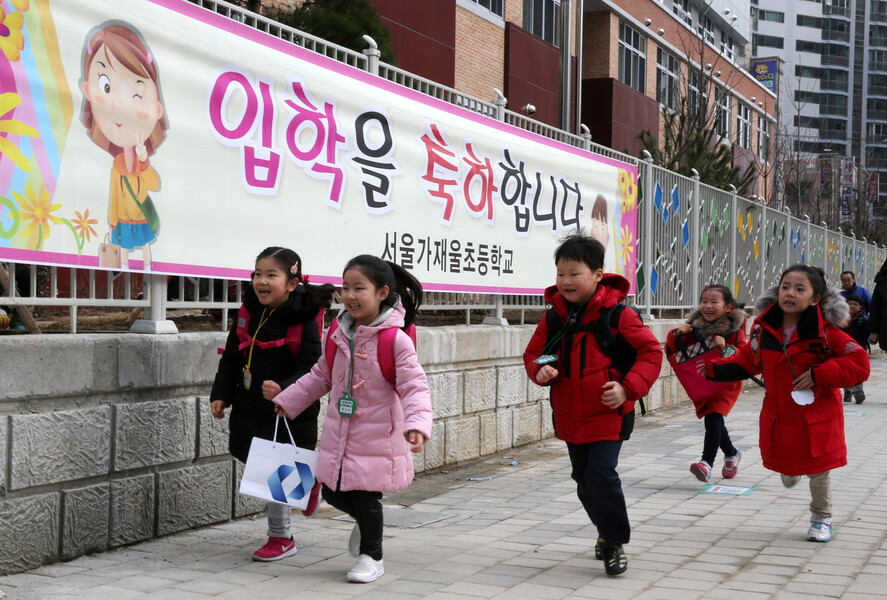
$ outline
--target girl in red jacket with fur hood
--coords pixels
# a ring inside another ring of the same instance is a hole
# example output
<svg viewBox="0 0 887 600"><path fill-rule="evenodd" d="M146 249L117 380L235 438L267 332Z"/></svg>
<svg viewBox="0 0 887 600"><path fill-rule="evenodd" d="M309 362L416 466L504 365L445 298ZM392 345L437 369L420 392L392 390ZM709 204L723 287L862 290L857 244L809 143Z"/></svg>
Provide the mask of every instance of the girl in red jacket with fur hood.
<svg viewBox="0 0 887 600"><path fill-rule="evenodd" d="M667 334L666 352L669 356L678 352L678 341L687 349L697 343L697 335L714 347L719 348L723 356L729 356L735 349L746 341L745 328L746 312L742 310L743 304L736 301L728 287L718 284L709 284L702 290L699 308L688 317L687 321ZM729 479L737 476L741 453L733 444L725 424L725 418L729 413L742 389L742 382L737 382L712 398L693 398L697 418L704 420L705 433L701 460L690 465L690 471L701 481L708 483L719 448L724 453L723 477ZM700 377L695 381L685 381L681 384L689 391L693 385L706 384L701 376L690 370L690 376Z"/></svg>
<svg viewBox="0 0 887 600"><path fill-rule="evenodd" d="M706 363L704 367L707 378L723 381L740 380L763 372L766 390L760 417L759 443L764 467L780 473L784 486L793 488L805 474L809 477L811 496L811 525L806 536L809 541L828 542L832 537L829 471L847 463L841 389L864 381L869 376L869 360L867 352L839 328L849 320L849 310L845 300L833 290L829 289L818 271L807 265L793 265L782 274L779 284L755 302L760 313L755 321L749 342L741 346L736 355Z"/></svg>

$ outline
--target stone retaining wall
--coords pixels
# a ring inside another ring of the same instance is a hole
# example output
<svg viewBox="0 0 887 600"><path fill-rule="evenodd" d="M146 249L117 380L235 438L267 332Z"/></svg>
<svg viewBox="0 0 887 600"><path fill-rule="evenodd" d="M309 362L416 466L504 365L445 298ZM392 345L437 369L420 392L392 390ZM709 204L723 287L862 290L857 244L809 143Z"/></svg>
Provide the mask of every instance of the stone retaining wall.
<svg viewBox="0 0 887 600"><path fill-rule="evenodd" d="M190 333L174 335L99 335L0 336L0 575L18 572L41 565L262 511L264 503L237 494L242 465L227 454L227 420L212 419L207 396L218 361L217 348L224 344L225 333ZM547 391L527 381L521 357L534 326L457 326L418 329L419 358L429 376L435 418L432 439L414 459L417 472L463 462L553 436ZM646 401L649 411L686 401L686 397L667 366ZM659 320L650 326L660 340L677 323Z"/></svg>

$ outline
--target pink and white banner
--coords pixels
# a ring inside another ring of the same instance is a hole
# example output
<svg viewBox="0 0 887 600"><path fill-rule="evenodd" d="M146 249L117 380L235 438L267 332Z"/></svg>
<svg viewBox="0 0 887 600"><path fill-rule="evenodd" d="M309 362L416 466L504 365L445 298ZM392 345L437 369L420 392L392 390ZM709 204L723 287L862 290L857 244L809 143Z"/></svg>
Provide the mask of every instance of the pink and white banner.
<svg viewBox="0 0 887 600"><path fill-rule="evenodd" d="M247 277L256 255L269 244L295 248L313 281L339 282L343 265L357 253L375 254L409 267L427 289L500 293L536 293L554 281L553 251L562 236L580 226L607 244L606 269L636 281L637 167L550 140L405 88L268 35L183 0L0 0L0 51L0 260L98 268L101 247L118 245L123 262L103 268L205 276Z"/></svg>

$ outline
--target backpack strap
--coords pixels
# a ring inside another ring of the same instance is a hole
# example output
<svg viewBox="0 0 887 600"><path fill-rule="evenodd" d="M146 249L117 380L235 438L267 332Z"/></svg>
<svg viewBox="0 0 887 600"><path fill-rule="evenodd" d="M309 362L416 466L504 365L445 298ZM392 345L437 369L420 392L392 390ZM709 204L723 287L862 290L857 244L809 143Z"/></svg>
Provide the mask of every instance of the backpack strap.
<svg viewBox="0 0 887 600"><path fill-rule="evenodd" d="M636 360L637 352L624 337L619 335L619 322L626 305L618 303L603 311L593 325L593 333L597 344L603 353L611 359L611 367L624 374L629 370ZM638 401L642 416L647 413L643 396ZM640 313L633 307L629 307L636 313L643 323Z"/></svg>
<svg viewBox="0 0 887 600"><path fill-rule="evenodd" d="M303 323L297 323L289 326L287 330L287 335L285 342L289 348L290 354L294 361L298 359L301 346ZM318 325L318 333L320 338L322 338L324 315L324 309L320 308L315 316L315 320Z"/></svg>
<svg viewBox="0 0 887 600"><path fill-rule="evenodd" d="M332 334L339 328L337 319L333 319L325 337L324 346L324 355L330 374L332 374L333 366L336 354L336 349L335 345L331 340Z"/></svg>
<svg viewBox="0 0 887 600"><path fill-rule="evenodd" d="M378 336L377 357L383 375L388 382L392 387L396 388L396 370L394 356L394 344L397 333L397 327L392 327L379 332Z"/></svg>

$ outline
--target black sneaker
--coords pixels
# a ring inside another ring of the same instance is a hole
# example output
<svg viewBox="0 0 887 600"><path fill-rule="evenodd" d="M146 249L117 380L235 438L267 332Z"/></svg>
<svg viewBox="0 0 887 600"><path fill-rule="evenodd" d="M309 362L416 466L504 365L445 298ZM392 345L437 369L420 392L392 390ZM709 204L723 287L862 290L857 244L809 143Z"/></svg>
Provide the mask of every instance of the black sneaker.
<svg viewBox="0 0 887 600"><path fill-rule="evenodd" d="M853 397L851 393L845 391L844 394L843 398L843 402L848 403L852 402Z"/></svg>
<svg viewBox="0 0 887 600"><path fill-rule="evenodd" d="M599 537L595 545L594 550L595 554L594 555L595 559L602 561L604 560L603 551L601 545L604 540L603 538Z"/></svg>
<svg viewBox="0 0 887 600"><path fill-rule="evenodd" d="M865 393L861 392L855 394L855 400L856 404L862 404L865 399Z"/></svg>
<svg viewBox="0 0 887 600"><path fill-rule="evenodd" d="M615 547L603 548L602 552L606 575L616 575L626 572L628 565L628 561L621 545Z"/></svg>

